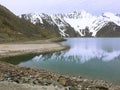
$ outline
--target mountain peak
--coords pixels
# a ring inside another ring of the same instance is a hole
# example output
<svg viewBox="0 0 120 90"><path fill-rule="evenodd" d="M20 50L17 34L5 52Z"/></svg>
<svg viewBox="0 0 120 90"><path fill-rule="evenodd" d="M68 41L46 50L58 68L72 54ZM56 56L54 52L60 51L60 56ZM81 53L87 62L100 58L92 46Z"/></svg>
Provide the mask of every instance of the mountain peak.
<svg viewBox="0 0 120 90"><path fill-rule="evenodd" d="M77 19L82 18L89 18L93 16L93 15L89 13L84 10L79 10L81 11L73 11L72 13L68 13L64 15L67 16L65 18Z"/></svg>
<svg viewBox="0 0 120 90"><path fill-rule="evenodd" d="M107 12L103 13L103 16L109 18L114 18L118 17L114 14L110 12Z"/></svg>
<svg viewBox="0 0 120 90"><path fill-rule="evenodd" d="M107 12L103 14L103 18L104 17L109 21L113 22L120 26L120 17L110 12Z"/></svg>

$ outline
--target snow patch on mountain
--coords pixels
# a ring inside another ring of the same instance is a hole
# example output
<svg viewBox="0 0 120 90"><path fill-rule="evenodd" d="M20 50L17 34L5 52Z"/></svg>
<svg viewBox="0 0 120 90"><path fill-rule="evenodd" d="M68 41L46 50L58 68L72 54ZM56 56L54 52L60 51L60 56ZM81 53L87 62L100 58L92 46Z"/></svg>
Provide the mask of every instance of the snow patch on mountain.
<svg viewBox="0 0 120 90"><path fill-rule="evenodd" d="M64 20L69 24L82 36L84 36L84 34L82 33L82 29L83 30L87 27L91 28L90 27L92 26L92 22L96 20L97 17L93 16L90 14L84 11L80 12L75 12L71 14L68 14L68 17L65 17ZM68 18L71 16L73 18Z"/></svg>
<svg viewBox="0 0 120 90"><path fill-rule="evenodd" d="M51 16L43 13L40 15L41 18L45 20L51 25L55 25L55 23L53 21Z"/></svg>
<svg viewBox="0 0 120 90"><path fill-rule="evenodd" d="M89 32L92 32L92 36L95 36L97 32L98 31L109 22L107 21L105 21L104 18L105 17L99 16L98 17L88 13L85 11L81 11L79 12L75 12L71 14L67 14L64 18L64 20L74 28L81 36L85 36L85 33L82 32L87 28L91 31Z"/></svg>
<svg viewBox="0 0 120 90"><path fill-rule="evenodd" d="M66 26L70 26L64 21L65 20L58 17L60 16L55 15L51 15L51 17L53 21L58 27L60 31L61 36L65 37L66 36L70 37L69 36L69 35L65 33L66 29Z"/></svg>
<svg viewBox="0 0 120 90"><path fill-rule="evenodd" d="M108 12L107 12L103 14L103 18L104 16L106 20L113 22L118 25L120 26L120 17L119 17L116 15L112 13Z"/></svg>
<svg viewBox="0 0 120 90"><path fill-rule="evenodd" d="M28 20L30 20L33 24L37 24L35 23L39 21L42 25L43 23L43 22L40 14L32 13L30 14L29 14L26 16L24 17Z"/></svg>

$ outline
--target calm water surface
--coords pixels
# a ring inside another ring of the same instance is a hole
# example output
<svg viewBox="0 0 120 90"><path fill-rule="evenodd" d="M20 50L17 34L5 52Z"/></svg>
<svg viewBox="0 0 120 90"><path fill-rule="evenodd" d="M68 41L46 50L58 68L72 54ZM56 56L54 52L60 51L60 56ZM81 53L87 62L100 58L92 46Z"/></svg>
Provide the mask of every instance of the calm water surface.
<svg viewBox="0 0 120 90"><path fill-rule="evenodd" d="M88 78L97 79L102 79L114 82L120 84L120 38L67 38L69 39L61 44L65 45L70 46L70 49L66 51L62 51L45 55L39 55L32 58L26 61L19 62L19 64L17 65L21 66L30 67L40 69L45 69L56 72L65 73L75 75L80 75Z"/></svg>

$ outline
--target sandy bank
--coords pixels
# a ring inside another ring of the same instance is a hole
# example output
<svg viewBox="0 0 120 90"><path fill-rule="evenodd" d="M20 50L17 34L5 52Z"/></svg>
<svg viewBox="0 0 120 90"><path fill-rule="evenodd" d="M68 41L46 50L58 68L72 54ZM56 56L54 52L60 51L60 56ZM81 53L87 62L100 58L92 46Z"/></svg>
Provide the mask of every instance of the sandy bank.
<svg viewBox="0 0 120 90"><path fill-rule="evenodd" d="M61 45L56 43L46 43L44 44L0 44L0 58L4 58L7 57L21 55L30 54L34 53L33 54L45 53L58 51L66 49L67 47Z"/></svg>

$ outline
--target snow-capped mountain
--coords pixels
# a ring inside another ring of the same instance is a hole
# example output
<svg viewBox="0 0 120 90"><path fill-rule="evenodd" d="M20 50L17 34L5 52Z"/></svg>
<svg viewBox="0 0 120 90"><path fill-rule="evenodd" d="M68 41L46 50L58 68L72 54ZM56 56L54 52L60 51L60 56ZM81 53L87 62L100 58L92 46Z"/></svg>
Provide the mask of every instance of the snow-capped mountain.
<svg viewBox="0 0 120 90"><path fill-rule="evenodd" d="M58 32L59 35L64 37L68 36L66 37L73 36L100 36L96 34L99 32L99 34L102 29L104 32L103 28L107 26L108 28L108 24L109 26L111 22L115 24L111 24L112 26L113 25L112 29L111 33L118 32L119 34L119 35L116 36L119 36L120 35L120 20L119 14L116 15L112 13L108 12L101 14L103 15L97 16L93 15L87 12L82 10L83 11L76 12L76 11L72 13L64 14L60 14L48 15L43 13L41 14L24 14L20 16L20 18L24 18L24 19L28 20L34 24L38 24L42 26L46 27L45 24L47 23L53 27L57 27L55 28L56 32ZM115 30L116 28L117 26L117 31ZM118 29L119 27L119 31Z"/></svg>

